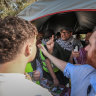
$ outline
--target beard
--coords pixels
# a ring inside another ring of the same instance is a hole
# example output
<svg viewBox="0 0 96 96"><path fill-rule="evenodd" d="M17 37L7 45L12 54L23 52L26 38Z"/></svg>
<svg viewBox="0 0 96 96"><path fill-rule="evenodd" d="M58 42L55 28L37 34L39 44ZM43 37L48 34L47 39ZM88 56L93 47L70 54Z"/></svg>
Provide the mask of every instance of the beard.
<svg viewBox="0 0 96 96"><path fill-rule="evenodd" d="M91 53L93 54L89 57L87 54L87 58L86 63L90 65L96 69L96 50L95 50Z"/></svg>

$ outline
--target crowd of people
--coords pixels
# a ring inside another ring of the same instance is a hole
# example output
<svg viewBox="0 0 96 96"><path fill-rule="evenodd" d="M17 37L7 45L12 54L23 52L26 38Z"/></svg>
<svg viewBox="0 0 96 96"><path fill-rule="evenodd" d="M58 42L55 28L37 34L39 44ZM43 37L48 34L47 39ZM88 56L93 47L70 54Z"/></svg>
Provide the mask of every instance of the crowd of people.
<svg viewBox="0 0 96 96"><path fill-rule="evenodd" d="M94 28L93 32L87 32L85 40L85 41L84 45L79 39L73 38L73 31L71 28L65 27L65 26L61 28L60 32L57 32L57 34L53 34L55 33L53 30L49 29L44 31L44 34L38 36L38 32L36 28L31 22L21 19L17 17L11 17L9 16L0 21L0 96L31 96L84 96L95 96L96 94L96 75L95 52L95 48L96 40L95 42L96 34L96 28ZM31 81L27 79L26 80L26 76L30 76Z"/></svg>
<svg viewBox="0 0 96 96"><path fill-rule="evenodd" d="M54 31L49 29L50 30L45 31L44 30L45 34L43 34L42 39L41 38L38 42L43 44L41 45L45 46L49 53L56 57L57 58L67 62L69 62L73 64L86 64L87 56L87 52L84 47L89 44L88 43L89 39L92 33L93 32L89 32L86 34L85 43L79 42L81 41L80 39L78 40L77 38L73 38L72 34L73 32L71 28L63 27L58 34L54 35ZM41 51L41 49L38 55L41 59L39 59L39 64L41 65L40 67L42 71L40 71L38 72L38 76L36 78L38 77L39 82L39 86L40 85L46 88L54 95L55 92L55 96L57 95L62 96L66 96L66 93L69 96L70 94L71 87L70 82L71 84L70 79L66 78L66 76L64 76L63 72L60 70L55 66L54 67L54 63L51 62L50 59L46 58L46 57ZM79 50L74 50L75 47L79 47L77 49ZM52 47L51 52L50 49L51 47ZM35 77L33 73L32 71L33 76ZM52 46L47 46L50 45L51 43L51 45ZM36 64L35 62L34 66ZM63 91L66 90L68 91ZM40 41L41 40L42 41L40 42ZM42 76L41 74L42 72ZM46 84L45 82L46 80ZM64 95L61 95L62 94Z"/></svg>

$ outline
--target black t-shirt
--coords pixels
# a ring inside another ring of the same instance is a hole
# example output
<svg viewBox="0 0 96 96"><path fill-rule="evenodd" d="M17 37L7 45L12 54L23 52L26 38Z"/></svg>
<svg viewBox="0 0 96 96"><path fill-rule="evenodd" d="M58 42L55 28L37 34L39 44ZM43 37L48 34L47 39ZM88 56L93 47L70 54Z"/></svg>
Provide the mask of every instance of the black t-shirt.
<svg viewBox="0 0 96 96"><path fill-rule="evenodd" d="M68 62L69 59L71 54L71 51L69 51L65 49L64 49L56 42L55 41L54 48L52 55L58 58L59 59L63 60L67 62Z"/></svg>

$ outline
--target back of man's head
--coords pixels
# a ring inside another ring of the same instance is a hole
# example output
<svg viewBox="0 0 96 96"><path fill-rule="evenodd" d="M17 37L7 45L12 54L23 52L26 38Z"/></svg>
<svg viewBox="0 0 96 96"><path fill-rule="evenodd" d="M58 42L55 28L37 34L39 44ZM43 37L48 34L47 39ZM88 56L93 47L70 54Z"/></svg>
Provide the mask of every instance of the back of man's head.
<svg viewBox="0 0 96 96"><path fill-rule="evenodd" d="M17 54L21 52L22 48L22 46L28 39L33 38L34 40L34 38L37 33L37 31L34 25L32 24L31 23L31 22L26 21L17 17L7 17L1 21L0 24L0 64L2 64L8 62L9 62L15 58Z"/></svg>

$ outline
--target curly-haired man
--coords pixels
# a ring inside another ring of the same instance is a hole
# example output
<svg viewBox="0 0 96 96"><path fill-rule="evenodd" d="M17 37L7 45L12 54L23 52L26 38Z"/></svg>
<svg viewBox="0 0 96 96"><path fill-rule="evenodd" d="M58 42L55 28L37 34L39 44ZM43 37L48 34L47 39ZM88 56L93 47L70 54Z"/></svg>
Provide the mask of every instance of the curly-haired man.
<svg viewBox="0 0 96 96"><path fill-rule="evenodd" d="M24 20L17 17L7 17L1 21L0 24L0 96L38 96L50 96L51 94L45 89L41 87L26 79L25 80L25 76L21 73L24 73L24 71L26 64L34 59L36 54L36 40L37 30L35 26L29 22Z"/></svg>

